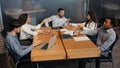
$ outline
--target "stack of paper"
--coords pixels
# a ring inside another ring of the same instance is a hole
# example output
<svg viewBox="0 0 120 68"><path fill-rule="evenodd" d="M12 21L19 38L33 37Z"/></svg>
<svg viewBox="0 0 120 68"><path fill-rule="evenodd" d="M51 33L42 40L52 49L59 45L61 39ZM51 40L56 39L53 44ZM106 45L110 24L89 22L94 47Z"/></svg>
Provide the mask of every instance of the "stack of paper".
<svg viewBox="0 0 120 68"><path fill-rule="evenodd" d="M82 41L91 40L86 36L84 37L74 37L72 38L76 41Z"/></svg>

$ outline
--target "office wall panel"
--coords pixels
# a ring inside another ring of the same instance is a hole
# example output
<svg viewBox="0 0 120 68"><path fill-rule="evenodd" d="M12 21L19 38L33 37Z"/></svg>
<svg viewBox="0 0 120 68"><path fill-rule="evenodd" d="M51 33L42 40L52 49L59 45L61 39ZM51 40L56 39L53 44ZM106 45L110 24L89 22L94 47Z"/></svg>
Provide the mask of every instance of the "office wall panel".
<svg viewBox="0 0 120 68"><path fill-rule="evenodd" d="M107 16L114 17L120 19L120 0L88 0L90 1L89 4L89 9L92 10L96 11L96 12L100 18L109 17Z"/></svg>
<svg viewBox="0 0 120 68"><path fill-rule="evenodd" d="M71 18L72 23L73 22L77 22L82 21L85 19L85 15L87 10L87 0L0 0L0 3L2 7L3 11L5 14L5 15L9 15L13 17L18 18L18 16L21 14L16 14L15 16L16 11L17 13L25 11L32 11L30 10L34 11L35 10L36 12L36 9L44 9L45 11L40 12L28 13L31 15L32 19L32 24L35 24L41 22L44 18L49 17L52 15L58 14L57 13L57 9L60 8L64 8L65 10L65 15L67 18ZM6 11L8 11L12 14L7 14Z"/></svg>

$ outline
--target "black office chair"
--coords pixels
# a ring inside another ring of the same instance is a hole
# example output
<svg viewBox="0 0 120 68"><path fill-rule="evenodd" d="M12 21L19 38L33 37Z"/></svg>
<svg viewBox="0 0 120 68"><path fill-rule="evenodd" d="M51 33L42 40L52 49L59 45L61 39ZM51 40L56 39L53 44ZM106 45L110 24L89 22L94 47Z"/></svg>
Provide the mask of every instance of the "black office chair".
<svg viewBox="0 0 120 68"><path fill-rule="evenodd" d="M52 27L52 21L51 21L49 22L48 23L49 27ZM46 27L45 23L44 26Z"/></svg>

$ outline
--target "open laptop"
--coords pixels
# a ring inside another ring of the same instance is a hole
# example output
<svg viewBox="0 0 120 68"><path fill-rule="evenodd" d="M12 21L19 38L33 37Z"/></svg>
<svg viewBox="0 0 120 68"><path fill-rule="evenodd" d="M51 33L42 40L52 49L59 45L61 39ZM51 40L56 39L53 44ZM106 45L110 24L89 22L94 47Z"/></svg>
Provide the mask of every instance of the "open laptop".
<svg viewBox="0 0 120 68"><path fill-rule="evenodd" d="M49 43L47 43L45 42L41 44L39 48L45 50L46 50L52 47L55 43L56 37L57 39L57 34L55 35L54 36L50 38Z"/></svg>

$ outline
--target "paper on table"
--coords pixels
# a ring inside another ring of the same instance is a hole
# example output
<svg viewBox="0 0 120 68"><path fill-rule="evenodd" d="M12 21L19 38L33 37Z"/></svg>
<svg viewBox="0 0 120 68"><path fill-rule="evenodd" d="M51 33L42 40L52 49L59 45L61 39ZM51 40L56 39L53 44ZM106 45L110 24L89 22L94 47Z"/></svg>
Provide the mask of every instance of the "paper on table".
<svg viewBox="0 0 120 68"><path fill-rule="evenodd" d="M82 41L91 40L87 37L74 37L72 38L76 41Z"/></svg>
<svg viewBox="0 0 120 68"><path fill-rule="evenodd" d="M76 27L77 26L79 25L75 23L72 23L71 25Z"/></svg>
<svg viewBox="0 0 120 68"><path fill-rule="evenodd" d="M70 34L72 36L73 35L73 31L67 31L63 34Z"/></svg>
<svg viewBox="0 0 120 68"><path fill-rule="evenodd" d="M63 31L69 31L66 29L60 29L61 33Z"/></svg>

